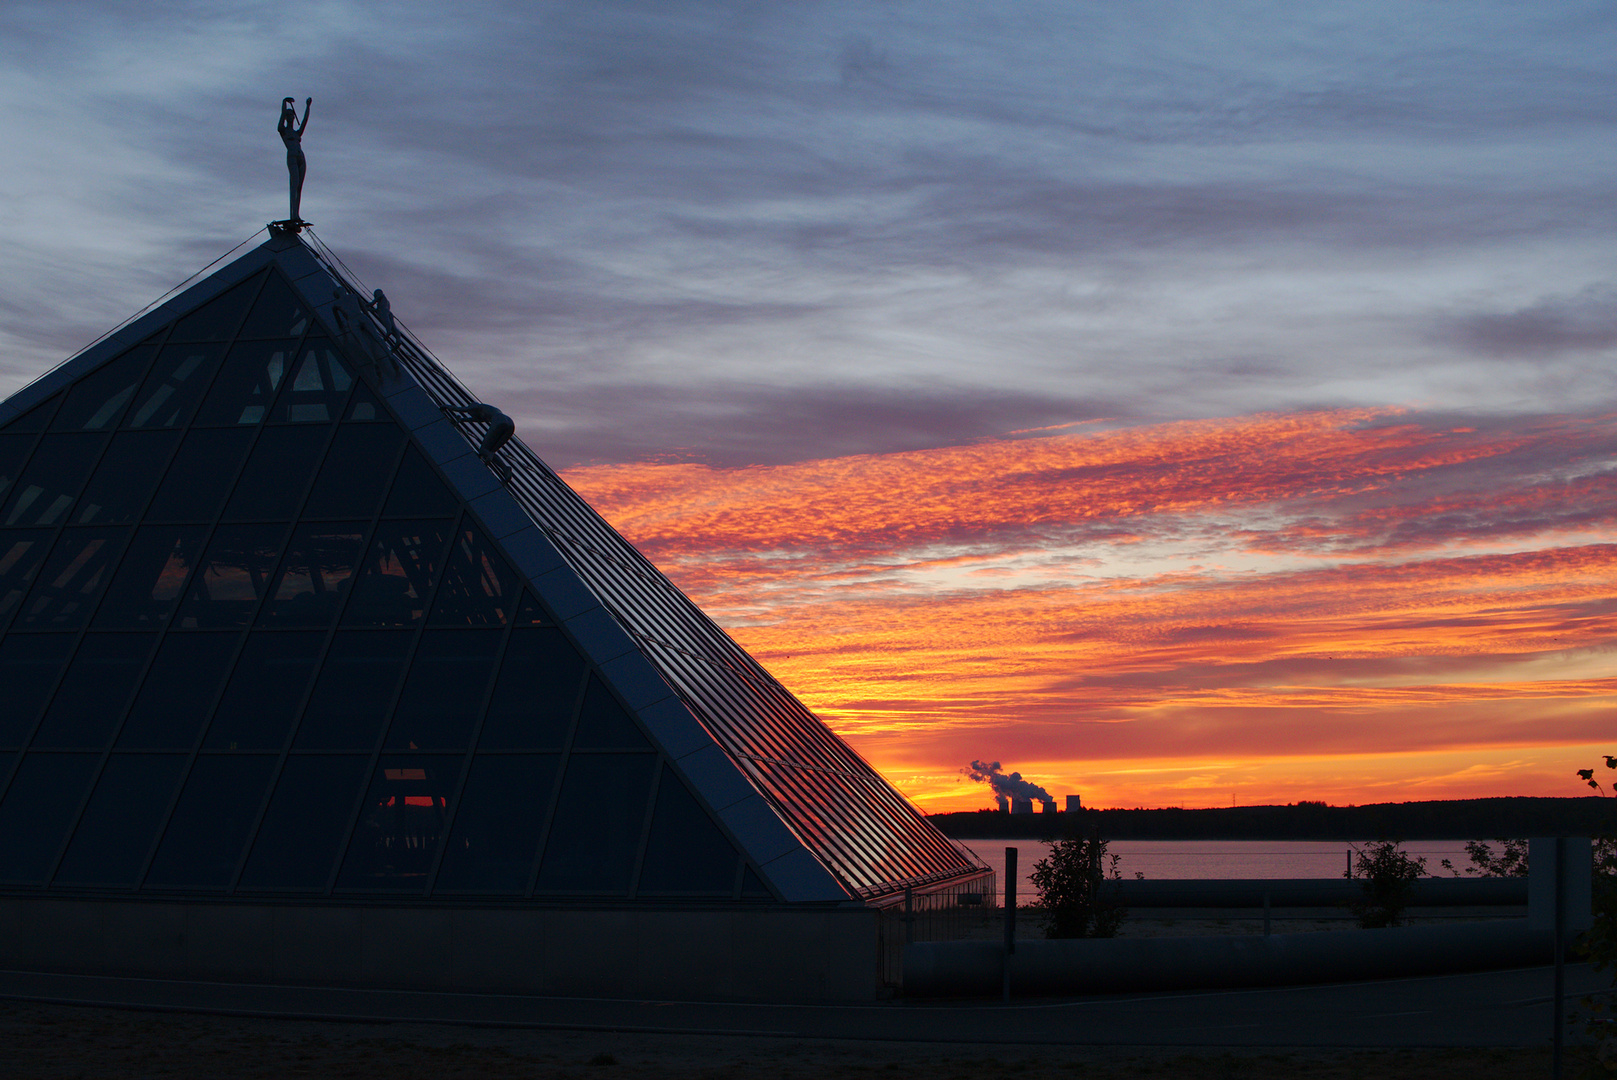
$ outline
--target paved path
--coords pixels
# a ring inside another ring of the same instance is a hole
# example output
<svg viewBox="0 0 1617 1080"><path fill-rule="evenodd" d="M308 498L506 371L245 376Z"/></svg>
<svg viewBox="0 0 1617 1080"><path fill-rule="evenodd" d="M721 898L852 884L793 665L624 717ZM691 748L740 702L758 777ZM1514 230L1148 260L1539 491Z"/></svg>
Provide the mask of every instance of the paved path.
<svg viewBox="0 0 1617 1080"><path fill-rule="evenodd" d="M1011 1003L944 1002L809 1006L633 1001L255 985L0 972L0 997L86 1005L369 1022L422 1022L584 1030L988 1044L1349 1047L1474 1046L1544 1046L1551 1038L1553 969L1541 968L1323 986L1195 993L1142 994ZM1581 964L1567 968L1568 1001L1609 986L1612 980Z"/></svg>

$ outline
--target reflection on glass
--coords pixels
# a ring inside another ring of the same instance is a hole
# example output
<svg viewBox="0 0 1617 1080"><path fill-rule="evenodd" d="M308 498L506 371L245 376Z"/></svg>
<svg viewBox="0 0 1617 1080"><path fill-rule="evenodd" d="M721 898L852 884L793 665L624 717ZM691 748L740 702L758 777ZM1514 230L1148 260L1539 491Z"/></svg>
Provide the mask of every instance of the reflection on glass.
<svg viewBox="0 0 1617 1080"><path fill-rule="evenodd" d="M324 339L310 339L303 347L294 375L286 383L274 407L272 418L275 422L314 423L328 422L340 415L342 406L353 383L353 377L341 360L330 342Z"/></svg>
<svg viewBox="0 0 1617 1080"><path fill-rule="evenodd" d="M387 502L384 508L384 517L430 517L454 515L458 511L459 501L448 489L414 445L407 447Z"/></svg>
<svg viewBox="0 0 1617 1080"><path fill-rule="evenodd" d="M458 782L463 760L461 755L384 756L378 765L357 822L337 884L340 889L419 891L424 889L446 827L450 799Z"/></svg>
<svg viewBox="0 0 1617 1080"><path fill-rule="evenodd" d="M134 428L174 428L185 424L217 371L223 351L223 345L194 344L190 345L168 345L161 350L128 416L127 425Z"/></svg>
<svg viewBox="0 0 1617 1080"><path fill-rule="evenodd" d="M246 430L192 428L186 435L147 513L146 521L210 522L218 517L252 442L253 432Z"/></svg>
<svg viewBox="0 0 1617 1080"><path fill-rule="evenodd" d="M3 505L10 492L12 486L19 477L25 461L33 448L35 440L32 434L22 434L0 433L0 505Z"/></svg>
<svg viewBox="0 0 1617 1080"><path fill-rule="evenodd" d="M355 388L344 420L365 422L391 420L391 418L366 386L361 382Z"/></svg>
<svg viewBox="0 0 1617 1080"><path fill-rule="evenodd" d="M253 425L263 421L290 367L297 345L296 339L253 342L240 342L232 346L228 358L197 415L195 423L199 425Z"/></svg>
<svg viewBox="0 0 1617 1080"><path fill-rule="evenodd" d="M4 513L0 520L6 527L47 526L61 524L107 443L106 436L97 434L51 434L43 438L26 471L18 481L4 507Z"/></svg>
<svg viewBox="0 0 1617 1080"><path fill-rule="evenodd" d="M309 323L309 314L284 277L272 271L245 322L238 333L238 338L273 338L301 336Z"/></svg>
<svg viewBox="0 0 1617 1080"><path fill-rule="evenodd" d="M99 608L94 625L99 629L158 628L171 614L200 551L206 531L202 526L160 525L142 527L136 533Z"/></svg>
<svg viewBox="0 0 1617 1080"><path fill-rule="evenodd" d="M0 431L7 433L30 433L43 431L63 397L63 393L57 393L9 422L0 426Z"/></svg>
<svg viewBox="0 0 1617 1080"><path fill-rule="evenodd" d="M456 814L453 829L434 889L436 893L469 891L515 894L525 892L533 867L542 828L553 798L559 755L511 755L481 755L475 758Z"/></svg>
<svg viewBox="0 0 1617 1080"><path fill-rule="evenodd" d="M177 623L186 628L237 627L250 625L260 601L267 593L270 574L274 569L287 528L280 524L226 525L216 530L192 582Z"/></svg>
<svg viewBox="0 0 1617 1080"><path fill-rule="evenodd" d="M72 522L79 524L122 524L139 519L163 474L166 465L180 438L178 431L156 431L146 432L124 431L114 436L72 513Z"/></svg>
<svg viewBox="0 0 1617 1080"><path fill-rule="evenodd" d="M126 528L71 528L63 531L17 616L16 626L29 629L60 629L77 628L85 623L110 575L130 530Z"/></svg>
<svg viewBox="0 0 1617 1080"><path fill-rule="evenodd" d="M516 576L480 530L468 525L456 537L437 596L430 624L437 626L460 625L503 625L511 613L518 584Z"/></svg>
<svg viewBox="0 0 1617 1080"><path fill-rule="evenodd" d="M31 586L36 574L48 551L54 534L48 531L11 531L0 531L0 627L4 626Z"/></svg>
<svg viewBox="0 0 1617 1080"><path fill-rule="evenodd" d="M52 431L78 431L105 430L116 426L137 390L156 351L150 344L136 347L74 384L52 423Z"/></svg>
<svg viewBox="0 0 1617 1080"><path fill-rule="evenodd" d="M265 604L258 621L264 625L309 627L325 625L334 619L363 548L366 528L360 523L300 524L289 545L270 598Z"/></svg>
<svg viewBox="0 0 1617 1080"><path fill-rule="evenodd" d="M429 594L453 526L452 520L434 521L384 522L380 525L344 616L345 625L374 626L408 626L419 622L424 615L425 597Z"/></svg>
<svg viewBox="0 0 1617 1080"><path fill-rule="evenodd" d="M220 296L179 320L170 336L170 340L180 342L229 340L235 333L249 304L258 292L263 278L261 273L226 291Z"/></svg>

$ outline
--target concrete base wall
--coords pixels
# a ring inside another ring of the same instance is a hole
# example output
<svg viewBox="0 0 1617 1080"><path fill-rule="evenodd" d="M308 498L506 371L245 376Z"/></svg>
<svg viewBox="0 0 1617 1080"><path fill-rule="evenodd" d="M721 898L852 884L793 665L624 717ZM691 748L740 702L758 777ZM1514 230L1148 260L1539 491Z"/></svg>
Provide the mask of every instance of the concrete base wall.
<svg viewBox="0 0 1617 1080"><path fill-rule="evenodd" d="M1553 955L1553 933L1530 928L1526 918L1445 926L1426 926L1262 936L1250 935L1176 938L1017 940L1015 953L1007 958L1001 943L984 941L913 943L904 951L904 992L906 996L983 996L1000 994L1008 960L1012 994L1084 994L1311 984L1498 969L1549 963Z"/></svg>
<svg viewBox="0 0 1617 1080"><path fill-rule="evenodd" d="M590 910L244 903L0 897L0 967L14 970L250 982L597 997L795 1002L872 1000L878 991L876 915L870 910L750 908L687 910Z"/></svg>

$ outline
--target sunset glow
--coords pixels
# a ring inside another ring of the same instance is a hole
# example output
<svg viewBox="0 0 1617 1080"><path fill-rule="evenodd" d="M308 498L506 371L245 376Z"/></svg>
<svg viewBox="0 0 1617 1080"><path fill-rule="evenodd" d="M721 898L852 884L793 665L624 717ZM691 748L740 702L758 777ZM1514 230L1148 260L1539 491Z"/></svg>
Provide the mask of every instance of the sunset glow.
<svg viewBox="0 0 1617 1080"><path fill-rule="evenodd" d="M1617 637L1617 546L1611 533L1617 424L1609 415L1490 422L1363 408L1123 427L1099 423L945 448L733 470L689 464L632 464L572 469L566 478L795 692L928 810L986 806L986 789L963 780L959 768L974 757L996 758L1057 794L1081 793L1087 805L1225 805L1321 798L1342 802L1517 794L1576 795L1572 772L1603 743L1617 686L1610 650Z"/></svg>

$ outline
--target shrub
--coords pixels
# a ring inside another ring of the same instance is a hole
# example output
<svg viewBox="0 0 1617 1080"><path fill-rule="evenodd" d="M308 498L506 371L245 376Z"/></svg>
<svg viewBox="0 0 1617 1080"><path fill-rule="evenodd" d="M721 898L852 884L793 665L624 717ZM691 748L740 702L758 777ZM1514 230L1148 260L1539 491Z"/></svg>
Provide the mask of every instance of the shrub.
<svg viewBox="0 0 1617 1080"><path fill-rule="evenodd" d="M1045 915L1045 931L1048 938L1112 937L1116 935L1126 915L1125 911L1103 897L1105 882L1121 877L1117 867L1119 856L1107 853L1107 842L1094 835L1088 837L1070 836L1053 843L1048 856L1035 863L1030 878L1038 893Z"/></svg>
<svg viewBox="0 0 1617 1080"><path fill-rule="evenodd" d="M1528 877L1528 841L1524 839L1495 839L1503 848L1497 856L1488 844L1480 841L1468 841L1465 846L1472 866L1464 868L1463 873L1467 876L1494 877ZM1450 860L1445 858L1441 862L1442 867L1457 877L1463 872L1454 868Z"/></svg>
<svg viewBox="0 0 1617 1080"><path fill-rule="evenodd" d="M1347 876L1364 879L1363 896L1350 905L1362 928L1379 928L1401 925L1403 911L1413 890L1414 881L1425 874L1425 858L1413 858L1401 849L1399 841L1378 841L1367 845L1356 852L1356 864Z"/></svg>

